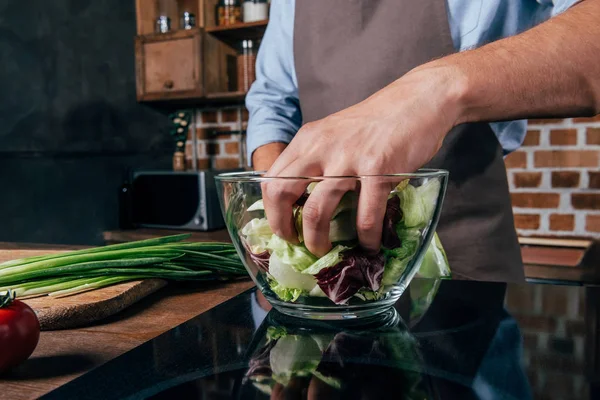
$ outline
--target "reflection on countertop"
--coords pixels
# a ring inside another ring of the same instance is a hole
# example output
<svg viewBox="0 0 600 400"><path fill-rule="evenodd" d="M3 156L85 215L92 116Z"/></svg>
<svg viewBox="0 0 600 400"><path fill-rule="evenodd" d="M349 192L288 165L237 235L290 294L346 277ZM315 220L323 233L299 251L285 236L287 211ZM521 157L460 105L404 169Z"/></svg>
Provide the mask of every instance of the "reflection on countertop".
<svg viewBox="0 0 600 400"><path fill-rule="evenodd" d="M120 398L285 399L289 398L364 399L398 398L413 399L475 399L500 398L505 399L554 398L589 399L595 394L593 366L598 365L597 346L598 289L594 287L524 284L520 285L488 282L415 280L393 309L377 317L339 322L309 321L287 317L272 310L259 293L250 290L148 342L49 394L44 398Z"/></svg>

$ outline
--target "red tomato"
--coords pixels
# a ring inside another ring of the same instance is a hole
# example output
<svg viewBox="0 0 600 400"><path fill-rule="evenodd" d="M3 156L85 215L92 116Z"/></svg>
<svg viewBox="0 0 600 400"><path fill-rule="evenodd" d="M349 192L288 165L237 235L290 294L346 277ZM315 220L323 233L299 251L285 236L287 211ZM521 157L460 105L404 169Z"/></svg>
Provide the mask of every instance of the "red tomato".
<svg viewBox="0 0 600 400"><path fill-rule="evenodd" d="M22 302L17 300L11 300L9 295L0 295L0 373L18 365L27 359L32 354L38 343L40 332L40 327L38 319L34 312L29 306Z"/></svg>

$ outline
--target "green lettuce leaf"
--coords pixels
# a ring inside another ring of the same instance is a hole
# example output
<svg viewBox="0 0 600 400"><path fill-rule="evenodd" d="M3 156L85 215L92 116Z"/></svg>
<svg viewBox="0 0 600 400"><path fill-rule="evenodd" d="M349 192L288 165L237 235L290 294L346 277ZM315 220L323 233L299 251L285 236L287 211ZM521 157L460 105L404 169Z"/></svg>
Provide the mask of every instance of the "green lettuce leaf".
<svg viewBox="0 0 600 400"><path fill-rule="evenodd" d="M356 214L355 209L351 210L345 211L337 215L330 223L329 239L330 243L345 242L354 240L358 238L356 227Z"/></svg>
<svg viewBox="0 0 600 400"><path fill-rule="evenodd" d="M425 218L426 223L432 219L440 192L440 181L436 179L432 179L416 189L421 199L423 206Z"/></svg>
<svg viewBox="0 0 600 400"><path fill-rule="evenodd" d="M327 297L327 296L318 285L319 284L316 284L313 289L312 288L308 294L309 296L318 297Z"/></svg>
<svg viewBox="0 0 600 400"><path fill-rule="evenodd" d="M340 213L349 211L353 211L357 209L358 203L358 196L357 192L352 191L345 193L334 211L333 216L332 214L332 219L335 219Z"/></svg>
<svg viewBox="0 0 600 400"><path fill-rule="evenodd" d="M431 180L417 188L411 185L407 185L404 189L396 193L400 199L400 207L403 213L402 223L405 227L412 228L422 228L428 224L431 220L436 206L440 188L440 184L438 180Z"/></svg>
<svg viewBox="0 0 600 400"><path fill-rule="evenodd" d="M314 376L321 380L321 381L334 388L338 390L340 390L342 386L342 380L339 378L327 376L318 371L314 371Z"/></svg>
<svg viewBox="0 0 600 400"><path fill-rule="evenodd" d="M425 220L425 211L420 197L415 187L411 185L407 185L402 191L398 192L398 196L400 199L400 205L403 215L401 223L406 227L411 228L418 228L422 226Z"/></svg>
<svg viewBox="0 0 600 400"><path fill-rule="evenodd" d="M296 288L289 288L281 285L275 280L269 280L270 289L277 295L277 297L283 301L289 302L293 302L297 300L304 292L303 290Z"/></svg>
<svg viewBox="0 0 600 400"><path fill-rule="evenodd" d="M437 278L450 276L451 272L447 257L437 233L436 232L424 256L418 271L417 276L424 278Z"/></svg>
<svg viewBox="0 0 600 400"><path fill-rule="evenodd" d="M384 286L383 281L382 284L379 290L375 291L365 288L360 289L355 295L358 298L364 301L374 301L380 299L383 294Z"/></svg>
<svg viewBox="0 0 600 400"><path fill-rule="evenodd" d="M409 257L404 259L391 258L387 260L384 270L382 281L382 286L387 286L397 284L400 278L407 267L412 258L413 257Z"/></svg>
<svg viewBox="0 0 600 400"><path fill-rule="evenodd" d="M276 255L280 261L290 266L295 270L300 272L312 265L318 259L302 244L298 245L294 245L273 234L266 247L272 255Z"/></svg>
<svg viewBox="0 0 600 400"><path fill-rule="evenodd" d="M427 279L417 278L412 280L409 287L411 302L410 318L412 320L420 318L424 315L432 303L438 291L441 281L440 279Z"/></svg>
<svg viewBox="0 0 600 400"><path fill-rule="evenodd" d="M311 375L316 369L321 359L322 355L319 347L315 341L308 335L288 335L279 339L271 351L270 356L270 364L274 379L285 386L289 383L292 377L306 377Z"/></svg>
<svg viewBox="0 0 600 400"><path fill-rule="evenodd" d="M313 276L304 274L296 270L289 264L284 262L274 253L270 255L269 264L269 274L273 280L277 283L276 290L271 287L274 292L279 295L278 290L282 295L279 297L289 297L290 295L296 299L303 292L311 291L317 283ZM286 292L287 289L291 289L291 292Z"/></svg>
<svg viewBox="0 0 600 400"><path fill-rule="evenodd" d="M248 212L257 211L261 210L264 211L264 203L262 199L260 199L251 205L247 210Z"/></svg>
<svg viewBox="0 0 600 400"><path fill-rule="evenodd" d="M421 240L421 234L418 230L414 229L406 229L399 226L397 229L397 234L401 241L401 246L397 248L393 249L385 249L383 250L386 257L393 257L402 260L413 257L419 247Z"/></svg>
<svg viewBox="0 0 600 400"><path fill-rule="evenodd" d="M245 238L247 245L251 248L252 253L259 254L267 250L267 246L272 237L274 236L272 231L266 218L255 218L250 221L242 228L241 233Z"/></svg>
<svg viewBox="0 0 600 400"><path fill-rule="evenodd" d="M337 245L324 256L319 259L307 268L302 271L303 274L314 275L320 272L322 269L333 266L337 264L341 261L342 257L341 252L345 250L349 249L349 247Z"/></svg>
<svg viewBox="0 0 600 400"><path fill-rule="evenodd" d="M269 326L267 329L266 337L268 342L272 341L273 340L277 340L283 337L287 336L287 331L285 327L281 326Z"/></svg>

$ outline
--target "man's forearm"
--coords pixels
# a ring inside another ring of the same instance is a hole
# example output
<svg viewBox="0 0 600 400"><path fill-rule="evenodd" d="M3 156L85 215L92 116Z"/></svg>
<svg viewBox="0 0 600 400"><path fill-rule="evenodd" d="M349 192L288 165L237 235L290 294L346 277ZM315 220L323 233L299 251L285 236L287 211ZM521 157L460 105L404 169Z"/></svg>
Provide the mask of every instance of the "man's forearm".
<svg viewBox="0 0 600 400"><path fill-rule="evenodd" d="M598 59L600 52L600 0L585 0L562 14L522 34L492 43L477 49L456 54L426 64L416 69L437 69L436 73L446 73L454 78L461 94L455 97L460 104L456 123L505 120L551 116L555 117L566 116L594 115L600 113L600 63Z"/></svg>
<svg viewBox="0 0 600 400"><path fill-rule="evenodd" d="M255 171L267 171L272 166L275 161L283 151L287 145L281 142L275 142L264 145L260 147L255 150L252 156L252 164Z"/></svg>

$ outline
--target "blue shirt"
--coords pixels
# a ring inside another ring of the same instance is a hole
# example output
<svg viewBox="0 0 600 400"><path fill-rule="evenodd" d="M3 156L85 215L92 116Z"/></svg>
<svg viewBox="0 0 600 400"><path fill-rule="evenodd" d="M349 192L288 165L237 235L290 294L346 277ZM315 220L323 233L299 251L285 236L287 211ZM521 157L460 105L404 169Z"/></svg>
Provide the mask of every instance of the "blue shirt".
<svg viewBox="0 0 600 400"><path fill-rule="evenodd" d="M272 0L270 19L257 56L256 71L256 79L246 98L246 103L250 116L247 131L247 149L249 163L252 154L259 146L274 142L282 142L289 143L302 124L302 117L299 105L297 80L295 71L293 47L295 0ZM493 41L520 33L564 11L579 0L447 0L448 17L452 40L457 51L471 49ZM523 141L526 131L526 120L518 121L494 122L490 124L506 153L517 149Z"/></svg>

